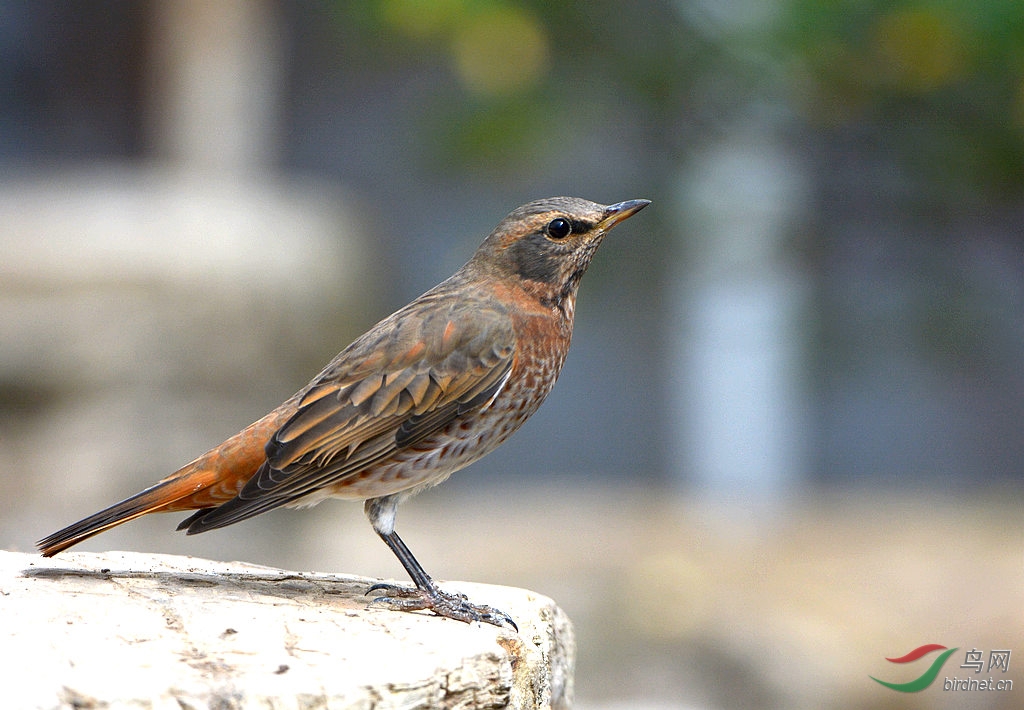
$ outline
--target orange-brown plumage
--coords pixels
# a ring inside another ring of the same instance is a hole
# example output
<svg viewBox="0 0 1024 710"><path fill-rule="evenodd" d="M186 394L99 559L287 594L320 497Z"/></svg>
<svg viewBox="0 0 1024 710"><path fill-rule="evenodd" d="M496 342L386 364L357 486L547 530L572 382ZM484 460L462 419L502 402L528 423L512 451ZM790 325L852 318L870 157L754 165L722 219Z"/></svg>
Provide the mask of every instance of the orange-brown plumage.
<svg viewBox="0 0 1024 710"><path fill-rule="evenodd" d="M87 538L145 514L157 512L174 512L215 507L234 498L266 459L264 448L268 439L296 410L290 400L264 417L145 490L50 536L39 542L43 556L51 556Z"/></svg>
<svg viewBox="0 0 1024 710"><path fill-rule="evenodd" d="M649 203L642 199L605 206L576 198L551 198L526 204L508 215L457 273L370 329L333 359L310 383L272 412L150 488L39 541L41 553L50 556L100 532L150 512L198 510L178 527L192 534L224 526L280 506L308 506L328 497L362 500L373 527L403 563L415 583L415 591L388 587L388 596L377 601L393 608L428 609L451 618L511 623L506 615L442 592L425 573L393 529L398 502L417 491L435 484L496 448L537 409L556 381L570 344L578 284L605 232Z"/></svg>

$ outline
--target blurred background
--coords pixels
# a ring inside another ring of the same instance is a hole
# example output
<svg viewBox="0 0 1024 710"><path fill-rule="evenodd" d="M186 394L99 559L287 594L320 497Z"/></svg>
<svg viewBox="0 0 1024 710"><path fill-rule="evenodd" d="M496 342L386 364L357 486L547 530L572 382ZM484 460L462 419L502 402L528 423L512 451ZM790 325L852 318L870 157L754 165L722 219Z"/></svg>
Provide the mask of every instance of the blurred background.
<svg viewBox="0 0 1024 710"><path fill-rule="evenodd" d="M403 507L397 527L435 577L524 586L554 597L574 619L578 636L577 703L580 708L1019 708L1024 656L1024 6L1014 0L799 0L527 2L504 0L7 2L0 2L0 494L0 544L12 551L152 483L278 405L361 331L456 270L506 212L531 199L567 193L606 203L643 197L655 203L607 239L582 286L572 352L558 386L540 412L501 450ZM401 569L352 504L328 502L310 511L278 511L216 533L184 539L171 516L150 516L83 544L82 549L129 549L401 578ZM912 681L929 661L899 667L884 661L927 643L1015 652L1008 670L973 675L956 652L932 687L918 694L895 693L869 680ZM944 692L943 676L1019 680L1010 692Z"/></svg>

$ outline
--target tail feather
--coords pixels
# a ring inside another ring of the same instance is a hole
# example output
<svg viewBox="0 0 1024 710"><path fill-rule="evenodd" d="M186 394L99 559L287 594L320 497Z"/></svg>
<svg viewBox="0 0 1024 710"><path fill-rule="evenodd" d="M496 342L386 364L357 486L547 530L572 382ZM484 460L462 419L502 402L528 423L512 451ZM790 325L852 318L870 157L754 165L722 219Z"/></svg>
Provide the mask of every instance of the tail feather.
<svg viewBox="0 0 1024 710"><path fill-rule="evenodd" d="M148 513L209 509L234 498L265 460L264 448L271 435L294 411L290 401L156 484L126 499L60 530L40 540L37 545L43 556L50 557L88 538Z"/></svg>
<svg viewBox="0 0 1024 710"><path fill-rule="evenodd" d="M80 520L76 523L45 537L36 544L44 557L51 557L57 553L101 533L147 513L169 510L172 504L194 491L190 491L180 496L175 496L173 491L167 490L179 482L164 481L133 496Z"/></svg>

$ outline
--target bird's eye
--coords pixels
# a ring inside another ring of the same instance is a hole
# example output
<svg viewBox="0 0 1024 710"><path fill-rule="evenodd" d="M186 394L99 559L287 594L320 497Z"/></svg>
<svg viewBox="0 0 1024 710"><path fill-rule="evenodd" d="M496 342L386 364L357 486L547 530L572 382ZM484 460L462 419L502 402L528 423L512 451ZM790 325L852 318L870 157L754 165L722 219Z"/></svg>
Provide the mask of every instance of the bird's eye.
<svg viewBox="0 0 1024 710"><path fill-rule="evenodd" d="M548 223L545 230L548 237L557 240L565 239L571 233L572 229L570 224L565 218L557 218Z"/></svg>

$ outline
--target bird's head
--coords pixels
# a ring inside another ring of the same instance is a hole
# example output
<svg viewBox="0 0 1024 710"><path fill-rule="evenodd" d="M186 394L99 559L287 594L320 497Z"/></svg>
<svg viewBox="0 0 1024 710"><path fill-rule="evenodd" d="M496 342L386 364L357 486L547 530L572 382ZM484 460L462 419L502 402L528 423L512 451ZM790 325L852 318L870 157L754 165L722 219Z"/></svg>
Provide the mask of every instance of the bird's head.
<svg viewBox="0 0 1024 710"><path fill-rule="evenodd" d="M523 280L526 287L545 301L560 308L567 305L571 308L580 281L605 235L616 225L649 204L650 200L636 199L609 205L602 205L581 198L553 197L528 203L514 210L500 222L483 243L470 264L505 277L515 277Z"/></svg>

